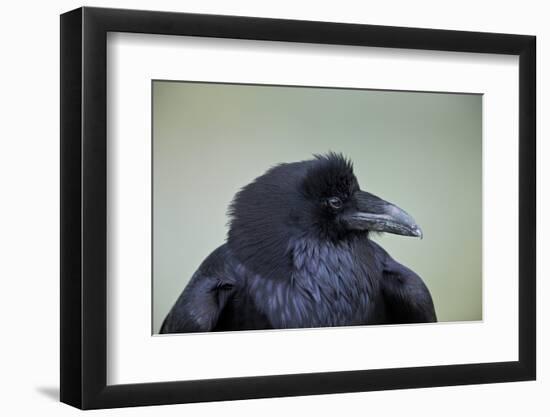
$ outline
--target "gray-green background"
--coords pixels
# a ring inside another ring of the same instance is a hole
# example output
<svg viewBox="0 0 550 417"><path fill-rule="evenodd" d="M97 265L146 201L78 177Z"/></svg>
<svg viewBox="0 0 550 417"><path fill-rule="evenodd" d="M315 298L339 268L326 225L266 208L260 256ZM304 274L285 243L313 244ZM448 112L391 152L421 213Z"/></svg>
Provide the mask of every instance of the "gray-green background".
<svg viewBox="0 0 550 417"><path fill-rule="evenodd" d="M478 95L405 92L153 81L153 332L157 334L163 319L198 266L209 253L224 242L227 229L227 207L235 192L276 163L308 159L314 154L331 150L344 153L354 161L356 175L362 188L399 205L413 216L424 231L424 240L386 234L376 238L394 258L417 272L431 290L439 321L482 320L481 232L482 96Z"/></svg>

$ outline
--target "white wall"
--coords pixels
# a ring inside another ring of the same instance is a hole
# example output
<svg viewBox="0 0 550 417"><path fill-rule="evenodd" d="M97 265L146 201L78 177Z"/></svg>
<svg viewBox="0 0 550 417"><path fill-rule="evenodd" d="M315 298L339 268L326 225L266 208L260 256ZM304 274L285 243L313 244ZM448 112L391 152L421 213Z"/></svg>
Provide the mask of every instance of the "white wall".
<svg viewBox="0 0 550 417"><path fill-rule="evenodd" d="M3 415L24 415L34 413L58 415L76 415L78 411L58 403L58 276L59 146L58 142L59 92L58 14L81 5L77 0L52 2L5 2L2 9L1 40L2 151L0 164L3 198L0 206L2 258L0 314L3 332L0 360L1 410ZM542 301L550 296L549 268L542 256L550 250L549 241L550 224L547 218L539 221L539 380L535 382L292 398L100 411L93 415L216 415L297 415L301 413L332 416L336 414L359 415L463 416L468 415L548 415L550 408L547 398L550 387L550 366L545 353L549 351L549 304ZM550 95L548 80L541 76L548 71L550 30L544 1L463 1L449 2L420 0L412 1L288 1L282 0L263 2L250 0L134 1L88 1L86 5L321 20L531 34L538 35L538 94L539 144L547 131L542 118L546 98ZM549 147L544 143L539 149L539 213L550 210L550 192L543 190L544 179L549 179L550 167L541 163L550 158Z"/></svg>

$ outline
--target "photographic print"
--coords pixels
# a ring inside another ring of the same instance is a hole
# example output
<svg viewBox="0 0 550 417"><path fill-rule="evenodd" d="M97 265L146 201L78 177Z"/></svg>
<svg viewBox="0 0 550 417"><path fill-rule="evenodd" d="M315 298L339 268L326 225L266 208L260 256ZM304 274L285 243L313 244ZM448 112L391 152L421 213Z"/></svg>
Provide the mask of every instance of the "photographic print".
<svg viewBox="0 0 550 417"><path fill-rule="evenodd" d="M83 7L61 15L61 178L60 401L82 409L122 407L536 380L536 42L535 36L265 18Z"/></svg>
<svg viewBox="0 0 550 417"><path fill-rule="evenodd" d="M152 84L153 130L153 335L221 331L257 330L472 321L482 320L481 185L482 163L482 95L475 94L260 85L154 80Z"/></svg>

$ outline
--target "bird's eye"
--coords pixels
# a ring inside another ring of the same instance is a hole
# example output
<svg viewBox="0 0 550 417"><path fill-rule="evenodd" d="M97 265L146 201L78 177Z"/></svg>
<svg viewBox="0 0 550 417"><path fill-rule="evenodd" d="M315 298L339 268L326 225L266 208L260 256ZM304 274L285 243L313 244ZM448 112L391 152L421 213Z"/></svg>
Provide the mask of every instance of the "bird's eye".
<svg viewBox="0 0 550 417"><path fill-rule="evenodd" d="M336 210L341 208L343 204L342 203L341 199L337 197L330 197L327 201L328 204L331 208L336 209Z"/></svg>

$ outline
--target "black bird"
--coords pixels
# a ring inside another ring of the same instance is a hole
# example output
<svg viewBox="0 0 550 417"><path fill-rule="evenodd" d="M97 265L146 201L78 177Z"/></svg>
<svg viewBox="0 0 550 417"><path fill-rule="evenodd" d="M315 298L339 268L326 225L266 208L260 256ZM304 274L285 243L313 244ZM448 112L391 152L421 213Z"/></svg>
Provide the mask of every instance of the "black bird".
<svg viewBox="0 0 550 417"><path fill-rule="evenodd" d="M330 153L310 160L277 165L237 192L229 210L231 220L227 241L203 261L163 322L160 333L175 333L256 329L321 327L382 324L436 322L436 316L430 293L420 277L411 270L395 261L384 249L369 238L370 232L386 232L408 236L422 237L422 231L405 211L375 195L360 190L351 162L340 154Z"/></svg>

